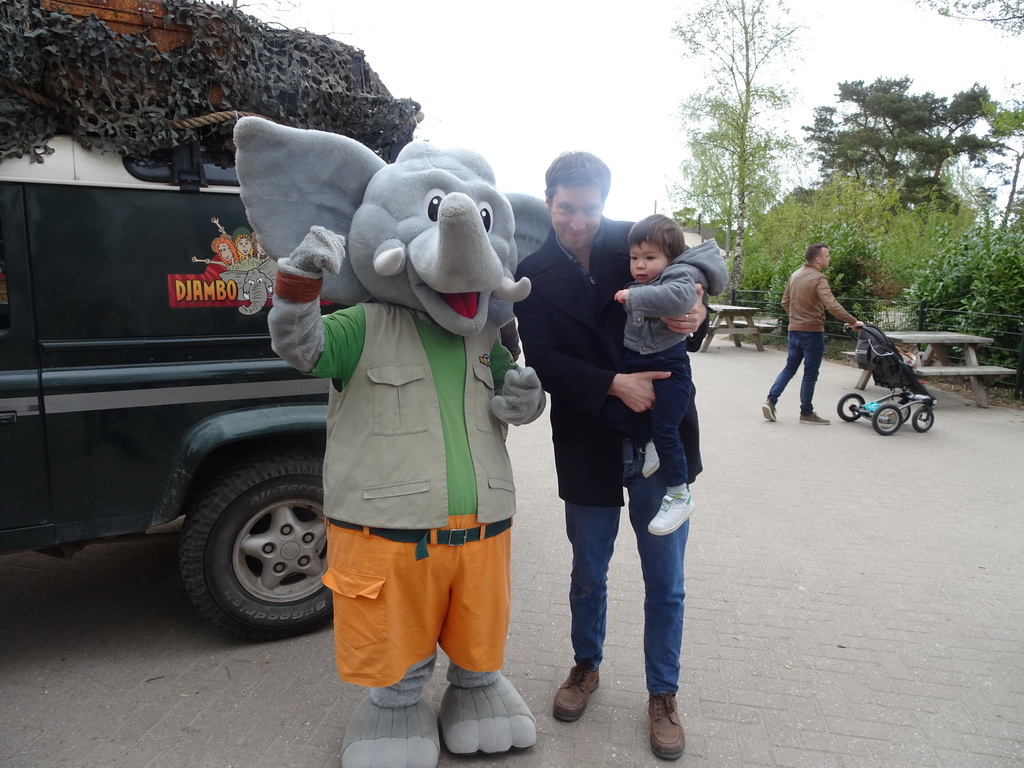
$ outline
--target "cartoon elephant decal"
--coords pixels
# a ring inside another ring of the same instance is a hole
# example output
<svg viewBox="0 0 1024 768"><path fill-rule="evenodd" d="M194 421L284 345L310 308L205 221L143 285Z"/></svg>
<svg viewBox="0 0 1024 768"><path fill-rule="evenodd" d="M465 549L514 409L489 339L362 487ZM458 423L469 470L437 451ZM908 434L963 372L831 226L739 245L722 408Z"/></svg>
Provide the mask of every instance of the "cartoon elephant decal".
<svg viewBox="0 0 1024 768"><path fill-rule="evenodd" d="M234 282L237 288L239 298L251 303L239 307L239 312L245 315L252 315L258 313L266 304L270 296L273 292L275 271L269 259L265 259L257 266L246 271L227 269L220 274L220 279L226 282Z"/></svg>

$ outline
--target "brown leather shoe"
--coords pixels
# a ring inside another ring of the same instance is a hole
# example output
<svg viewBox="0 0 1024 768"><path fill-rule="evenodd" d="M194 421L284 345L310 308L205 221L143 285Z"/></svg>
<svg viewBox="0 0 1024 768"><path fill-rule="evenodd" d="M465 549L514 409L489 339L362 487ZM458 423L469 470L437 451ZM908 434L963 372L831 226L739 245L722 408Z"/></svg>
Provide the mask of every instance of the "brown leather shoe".
<svg viewBox="0 0 1024 768"><path fill-rule="evenodd" d="M590 668L587 664L577 664L571 670L567 678L556 693L553 706L553 716L559 720L569 722L576 721L581 717L587 706L590 694L599 687L599 670Z"/></svg>
<svg viewBox="0 0 1024 768"><path fill-rule="evenodd" d="M649 697L649 714L651 719L650 732L650 742L653 753L659 758L673 760L679 758L684 750L685 738L676 707L676 695L671 693Z"/></svg>

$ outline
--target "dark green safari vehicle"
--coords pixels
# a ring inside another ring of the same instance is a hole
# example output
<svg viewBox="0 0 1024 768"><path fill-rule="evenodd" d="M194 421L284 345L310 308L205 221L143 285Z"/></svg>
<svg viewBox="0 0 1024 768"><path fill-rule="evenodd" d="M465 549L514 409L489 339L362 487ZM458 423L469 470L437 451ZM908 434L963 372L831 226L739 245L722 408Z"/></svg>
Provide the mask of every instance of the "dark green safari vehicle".
<svg viewBox="0 0 1024 768"><path fill-rule="evenodd" d="M42 163L24 157L0 163L0 551L37 550L66 555L89 541L138 533L183 518L179 564L188 593L203 615L228 631L249 639L276 639L324 627L331 619L331 598L321 582L326 553L321 479L327 383L300 376L278 359L270 347L266 321L276 272L247 224L232 170L219 168L193 149L140 160L89 152L65 137L56 137Z"/></svg>

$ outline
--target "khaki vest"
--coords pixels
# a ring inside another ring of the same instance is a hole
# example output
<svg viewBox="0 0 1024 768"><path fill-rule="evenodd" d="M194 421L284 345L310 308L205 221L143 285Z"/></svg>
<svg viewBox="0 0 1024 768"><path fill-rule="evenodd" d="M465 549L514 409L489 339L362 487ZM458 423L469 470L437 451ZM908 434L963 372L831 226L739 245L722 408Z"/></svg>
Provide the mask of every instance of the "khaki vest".
<svg viewBox="0 0 1024 768"><path fill-rule="evenodd" d="M410 310L395 305L365 304L366 334L362 355L349 384L340 394L332 386L329 399L324 480L326 514L332 518L361 525L391 528L438 528L448 524L448 497L444 445L438 401L430 365ZM497 332L489 322L482 332L466 339L465 419L476 479L479 523L489 523L507 519L515 513L515 498L511 464L504 444L502 424L490 411L494 382L490 367L480 361L488 358Z"/></svg>

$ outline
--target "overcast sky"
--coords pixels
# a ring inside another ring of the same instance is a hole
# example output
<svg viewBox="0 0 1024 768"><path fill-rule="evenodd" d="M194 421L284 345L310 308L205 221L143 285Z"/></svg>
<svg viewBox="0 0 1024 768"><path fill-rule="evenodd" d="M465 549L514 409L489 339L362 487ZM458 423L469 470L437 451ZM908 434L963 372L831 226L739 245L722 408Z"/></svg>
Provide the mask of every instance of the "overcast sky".
<svg viewBox="0 0 1024 768"><path fill-rule="evenodd" d="M368 62L395 97L409 97L420 103L425 117L415 136L442 146L463 146L480 152L492 163L501 190L543 195L543 174L553 158L566 149L590 150L606 161L614 174L606 215L629 220L672 208L667 188L681 180L679 165L685 155L685 136L680 129L677 111L682 100L702 88L698 66L685 58L684 48L671 30L684 17L683 4L669 0L628 0L597 11L593 1L524 0L493 5L467 0L391 0L386 4L331 0L269 1L242 6L259 17L338 39L365 51ZM1014 95L1010 62L1020 60L1024 39L1003 36L984 24L956 22L917 8L911 0L788 0L793 22L805 26L789 67L795 106L784 122L793 135L802 140L801 126L812 123L814 106L834 105L838 82L908 76L913 79L912 92L949 97L979 81L999 100Z"/></svg>

